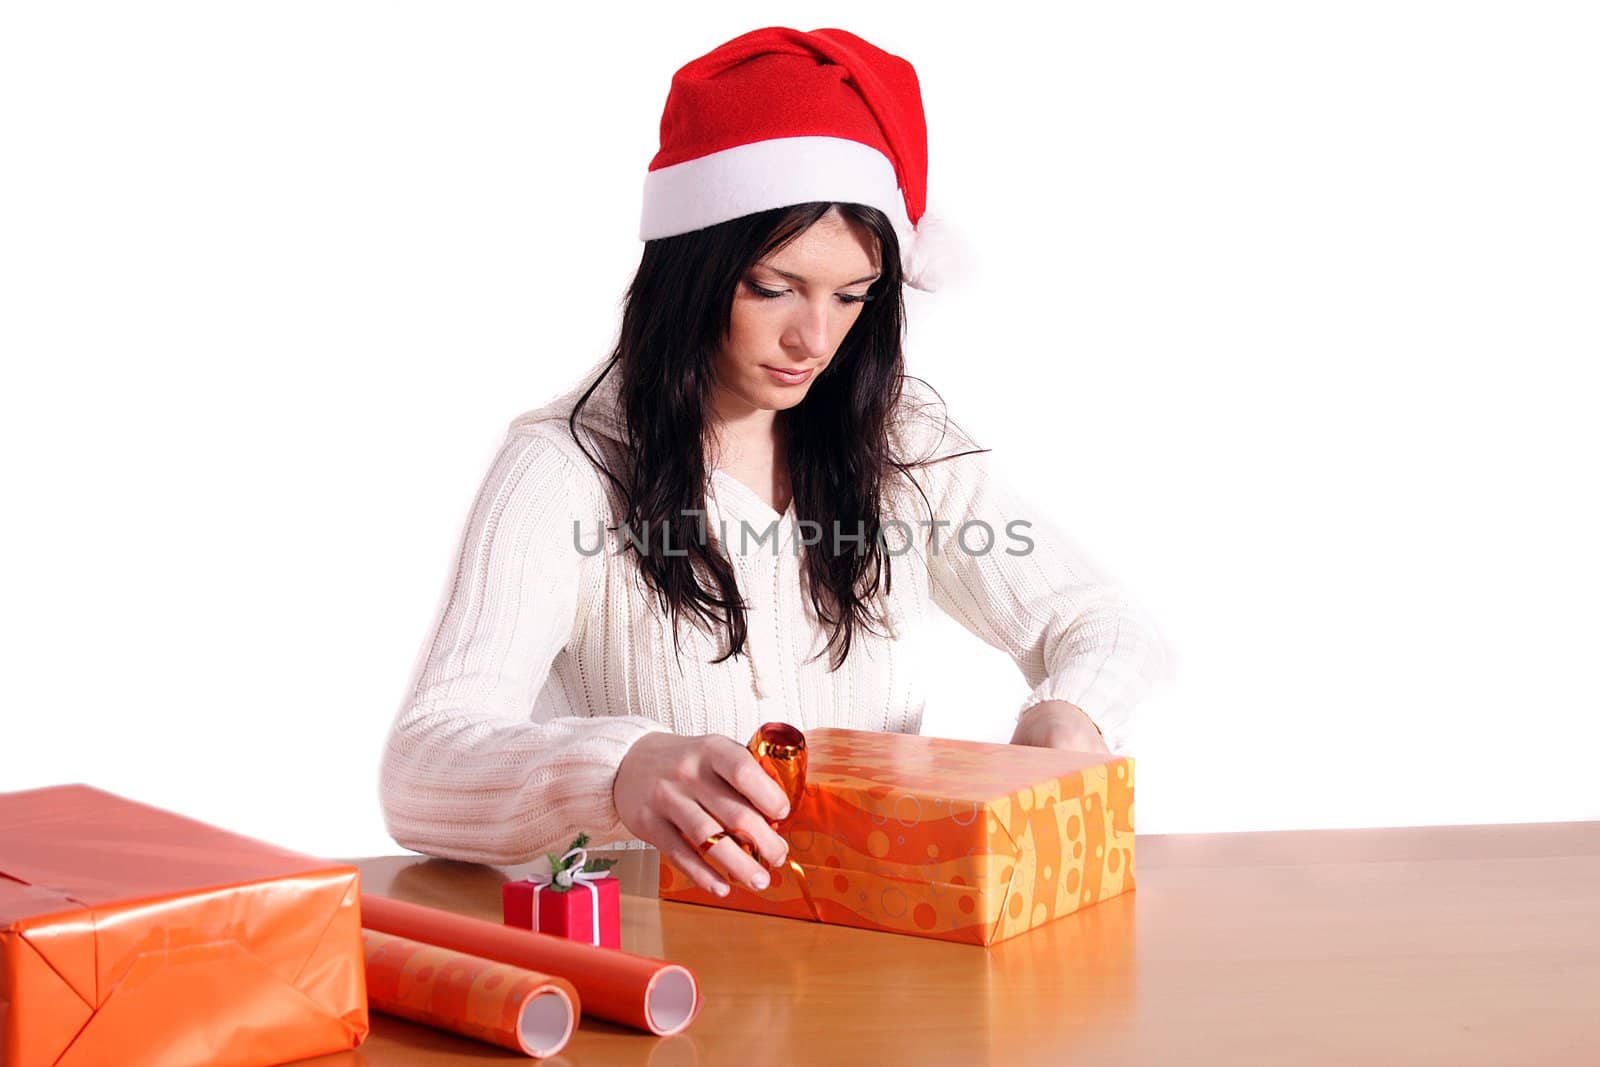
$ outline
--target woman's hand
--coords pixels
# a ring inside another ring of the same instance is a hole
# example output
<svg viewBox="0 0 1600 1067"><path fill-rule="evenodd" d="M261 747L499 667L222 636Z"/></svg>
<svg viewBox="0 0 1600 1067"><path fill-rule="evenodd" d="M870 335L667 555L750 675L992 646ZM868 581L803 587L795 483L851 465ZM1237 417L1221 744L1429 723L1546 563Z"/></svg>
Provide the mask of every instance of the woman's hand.
<svg viewBox="0 0 1600 1067"><path fill-rule="evenodd" d="M1039 703L1027 709L1020 717L1011 742L1015 744L1103 753L1110 752L1099 729L1081 709L1067 701L1052 700Z"/></svg>
<svg viewBox="0 0 1600 1067"><path fill-rule="evenodd" d="M782 788L765 771L746 748L722 735L683 736L661 731L645 734L627 751L614 780L613 797L620 820L638 838L656 847L677 868L706 890L725 896L730 888L706 860L713 859L733 877L758 890L766 888L770 879L762 867L736 844L735 835L755 845L758 854L772 867L781 866L787 857L787 844L768 822L787 817L789 804ZM696 846L721 829L730 833L703 856Z"/></svg>

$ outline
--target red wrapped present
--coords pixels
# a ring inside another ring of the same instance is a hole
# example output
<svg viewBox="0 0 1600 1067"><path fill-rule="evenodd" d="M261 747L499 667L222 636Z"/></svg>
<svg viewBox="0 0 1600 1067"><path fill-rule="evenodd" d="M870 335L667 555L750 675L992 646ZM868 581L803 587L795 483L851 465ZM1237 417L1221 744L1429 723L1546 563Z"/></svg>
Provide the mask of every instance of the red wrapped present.
<svg viewBox="0 0 1600 1067"><path fill-rule="evenodd" d="M552 875L538 873L524 880L506 882L503 887L504 924L599 946L620 949L620 882L603 872L613 861L586 862L586 835L580 835L577 844L560 858L551 855Z"/></svg>
<svg viewBox="0 0 1600 1067"><path fill-rule="evenodd" d="M0 794L0 1065L11 1067L261 1067L356 1047L369 1032L359 909L359 872L355 867L300 855L81 784Z"/></svg>

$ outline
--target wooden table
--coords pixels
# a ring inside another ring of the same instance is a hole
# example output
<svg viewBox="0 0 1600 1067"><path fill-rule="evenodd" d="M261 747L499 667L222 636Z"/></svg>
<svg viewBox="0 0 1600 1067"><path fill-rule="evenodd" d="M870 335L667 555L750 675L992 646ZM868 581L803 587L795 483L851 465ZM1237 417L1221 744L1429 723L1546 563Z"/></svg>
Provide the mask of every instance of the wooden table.
<svg viewBox="0 0 1600 1067"><path fill-rule="evenodd" d="M545 1062L579 1065L864 1064L1493 1064L1600 1063L1600 826L1596 823L1139 837L1137 890L987 949L655 900L655 852L622 853L624 948L689 965L703 985L704 1008L685 1033L661 1039L587 1018L562 1054ZM366 891L498 920L500 884L528 868L490 868L407 856L360 861ZM530 1062L505 1051L374 1014L372 1035L359 1050L305 1062L320 1067L439 1065Z"/></svg>

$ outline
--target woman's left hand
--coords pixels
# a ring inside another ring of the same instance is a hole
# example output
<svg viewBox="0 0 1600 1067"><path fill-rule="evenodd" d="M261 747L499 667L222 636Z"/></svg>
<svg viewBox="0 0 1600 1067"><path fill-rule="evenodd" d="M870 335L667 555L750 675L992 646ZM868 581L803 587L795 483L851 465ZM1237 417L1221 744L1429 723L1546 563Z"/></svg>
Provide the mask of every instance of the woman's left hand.
<svg viewBox="0 0 1600 1067"><path fill-rule="evenodd" d="M1048 700L1030 707L1021 715L1011 741L1014 744L1103 753L1110 752L1100 731L1089 717L1078 707L1066 701Z"/></svg>

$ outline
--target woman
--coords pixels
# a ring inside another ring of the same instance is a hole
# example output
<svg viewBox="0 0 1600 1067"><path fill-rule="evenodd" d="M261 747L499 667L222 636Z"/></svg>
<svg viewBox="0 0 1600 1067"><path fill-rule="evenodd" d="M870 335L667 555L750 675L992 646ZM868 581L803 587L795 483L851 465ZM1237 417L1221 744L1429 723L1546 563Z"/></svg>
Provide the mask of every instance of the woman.
<svg viewBox="0 0 1600 1067"><path fill-rule="evenodd" d="M675 74L645 190L642 261L629 289L617 348L560 399L516 419L471 511L452 585L388 739L380 779L386 825L400 845L434 855L487 863L522 863L585 830L597 840L652 844L705 889L726 894L725 876L762 889L768 876L728 835L744 835L764 863L781 865L786 845L767 823L785 815L785 797L742 746L760 722L918 732L925 693L918 662L931 602L1016 661L1032 689L1018 717L1013 743L1102 750L1124 743L1130 710L1158 674L1159 644L1142 615L1018 505L979 450L944 417L933 391L904 373L902 282L930 287L924 269L925 132L916 75L909 64L844 31L770 28L739 36Z"/></svg>

